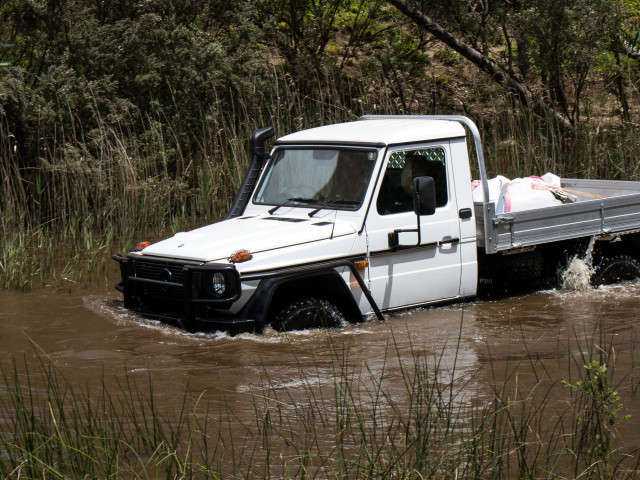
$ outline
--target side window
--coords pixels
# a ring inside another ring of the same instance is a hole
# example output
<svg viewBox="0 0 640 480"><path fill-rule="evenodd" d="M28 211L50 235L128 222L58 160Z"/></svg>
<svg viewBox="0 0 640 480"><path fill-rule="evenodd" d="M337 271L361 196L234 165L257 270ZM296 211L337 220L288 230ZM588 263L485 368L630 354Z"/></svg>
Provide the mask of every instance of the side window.
<svg viewBox="0 0 640 480"><path fill-rule="evenodd" d="M413 211L412 188L413 178L423 176L431 176L434 180L436 192L436 207L441 207L447 204L448 198L445 159L445 150L441 147L428 148L393 152L390 156L377 200L377 210L379 214L384 215Z"/></svg>

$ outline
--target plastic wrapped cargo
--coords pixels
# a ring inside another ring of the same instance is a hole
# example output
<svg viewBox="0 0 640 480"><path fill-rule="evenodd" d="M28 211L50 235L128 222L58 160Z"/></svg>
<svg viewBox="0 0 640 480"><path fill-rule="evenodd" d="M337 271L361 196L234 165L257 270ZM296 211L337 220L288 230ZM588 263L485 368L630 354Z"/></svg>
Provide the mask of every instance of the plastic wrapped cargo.
<svg viewBox="0 0 640 480"><path fill-rule="evenodd" d="M555 206L573 201L571 196L562 191L560 178L552 173L547 173L542 176L531 176L523 178L518 178L511 180L503 176L498 176L488 180L489 192L489 201L496 205L496 213L506 213ZM473 180L472 185L474 202L483 202L483 186L479 180Z"/></svg>

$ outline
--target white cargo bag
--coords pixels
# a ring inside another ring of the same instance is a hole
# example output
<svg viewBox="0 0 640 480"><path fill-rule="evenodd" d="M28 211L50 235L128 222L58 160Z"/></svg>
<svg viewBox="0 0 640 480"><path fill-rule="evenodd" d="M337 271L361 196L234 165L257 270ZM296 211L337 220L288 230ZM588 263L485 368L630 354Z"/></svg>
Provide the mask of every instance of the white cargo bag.
<svg viewBox="0 0 640 480"><path fill-rule="evenodd" d="M552 173L547 173L541 177L535 176L510 180L501 175L489 180L489 201L496 204L496 213L506 213L560 205L564 203L559 197L564 198L566 202L572 200L562 193L560 178ZM474 202L483 202L483 188L479 180L473 180L472 185Z"/></svg>

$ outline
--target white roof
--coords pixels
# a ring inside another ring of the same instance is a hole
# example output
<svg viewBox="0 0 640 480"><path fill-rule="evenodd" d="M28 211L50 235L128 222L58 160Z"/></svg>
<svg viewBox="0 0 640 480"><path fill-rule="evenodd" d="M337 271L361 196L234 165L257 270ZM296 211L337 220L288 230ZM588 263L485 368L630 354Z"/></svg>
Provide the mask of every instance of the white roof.
<svg viewBox="0 0 640 480"><path fill-rule="evenodd" d="M428 141L449 138L457 138L465 135L465 131L462 125L456 121L412 118L395 118L384 119L368 119L313 128L283 136L278 139L278 143L332 143L381 144L386 145Z"/></svg>

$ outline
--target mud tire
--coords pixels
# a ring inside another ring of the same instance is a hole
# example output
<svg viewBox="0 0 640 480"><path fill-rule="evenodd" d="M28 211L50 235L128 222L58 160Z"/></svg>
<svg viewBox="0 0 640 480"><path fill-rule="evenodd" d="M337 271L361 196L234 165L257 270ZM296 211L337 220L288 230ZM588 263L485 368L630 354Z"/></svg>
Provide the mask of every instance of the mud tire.
<svg viewBox="0 0 640 480"><path fill-rule="evenodd" d="M274 324L274 328L279 331L289 331L320 328L335 328L343 325L345 320L340 310L327 300L315 298L306 298L298 300L292 302L283 308L275 317Z"/></svg>
<svg viewBox="0 0 640 480"><path fill-rule="evenodd" d="M636 259L628 255L621 254L602 257L591 278L591 284L595 287L634 280L640 277L640 262Z"/></svg>

